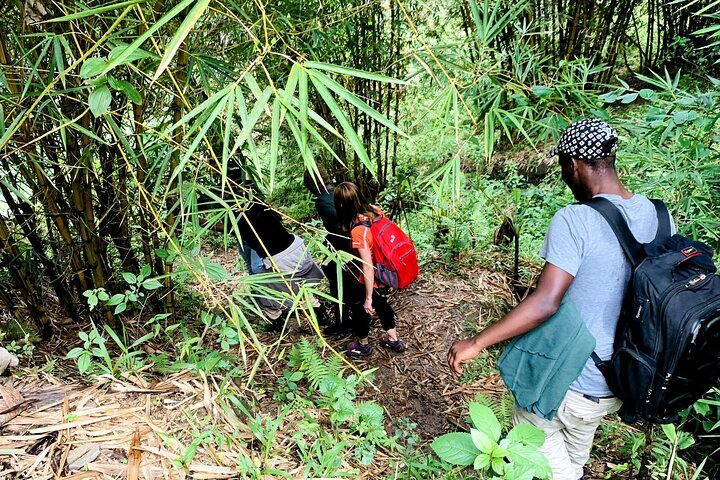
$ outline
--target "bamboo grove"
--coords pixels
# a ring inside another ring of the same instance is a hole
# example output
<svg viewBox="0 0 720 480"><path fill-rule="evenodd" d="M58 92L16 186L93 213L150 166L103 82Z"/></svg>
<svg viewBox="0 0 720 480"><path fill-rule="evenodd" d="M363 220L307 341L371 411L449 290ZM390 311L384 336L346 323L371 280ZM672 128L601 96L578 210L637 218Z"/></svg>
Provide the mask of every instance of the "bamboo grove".
<svg viewBox="0 0 720 480"><path fill-rule="evenodd" d="M254 2L100 0L84 3L10 0L0 10L0 181L1 301L18 320L28 311L42 336L54 333L47 309L57 303L74 322L87 322L86 291L104 291L111 295L126 290L126 272L136 276L147 269L164 284L150 299L150 309L174 312L174 274L191 256L203 231L199 213L212 220L225 222L230 232L246 195L242 180L250 177L272 191L281 162L299 162L312 171L319 162L362 185L371 195L382 190L397 171L397 141L403 135L400 103L415 75L428 79L441 77L454 61L425 40L434 33L421 25L428 16L441 23L449 21L432 2L347 0ZM461 0L451 7L450 19L459 26L460 47L478 67L467 85L479 85L487 73L480 68L486 46L501 52L512 38L511 25L526 25L527 43L548 61L590 56L596 64L619 65L629 44L640 54L639 69L674 63L685 50L673 49L675 38L686 38L696 48L704 45L690 33L713 23L713 17L699 14L713 4L705 0L678 5L649 0L522 2ZM114 326L119 317L106 308L97 315ZM476 117L483 120L482 99L469 105ZM613 69L598 69L596 80L607 80ZM492 103L508 97L492 94Z"/></svg>

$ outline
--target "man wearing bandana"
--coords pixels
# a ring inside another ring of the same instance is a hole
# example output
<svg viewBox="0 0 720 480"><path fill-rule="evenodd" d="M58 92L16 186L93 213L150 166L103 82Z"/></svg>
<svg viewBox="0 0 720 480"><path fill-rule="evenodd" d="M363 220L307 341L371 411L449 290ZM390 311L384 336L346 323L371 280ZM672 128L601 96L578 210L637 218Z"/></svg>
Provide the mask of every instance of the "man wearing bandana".
<svg viewBox="0 0 720 480"><path fill-rule="evenodd" d="M594 339L594 351L604 361L612 356L615 330L631 268L614 233L602 215L587 205L571 204L559 210L553 217L540 252L545 263L534 291L508 314L473 337L455 342L448 353L448 363L453 373L461 375L462 364L474 358L484 349L537 328L557 312L564 298L574 304L585 326ZM644 196L629 192L619 179L614 165L618 137L614 128L599 119L586 119L574 123L567 128L556 146L548 152L548 157L558 156L563 179L579 202L598 196L608 199L618 208L636 239L643 244L652 241L659 226L654 205ZM595 431L605 415L617 411L622 404L612 393L593 360L582 356L577 367L580 373L558 397L559 405L550 418L516 405L512 422L536 425L545 432L545 442L541 449L551 464L554 480L575 480L583 478L583 468L589 458ZM566 332L559 331L554 333L560 339Z"/></svg>

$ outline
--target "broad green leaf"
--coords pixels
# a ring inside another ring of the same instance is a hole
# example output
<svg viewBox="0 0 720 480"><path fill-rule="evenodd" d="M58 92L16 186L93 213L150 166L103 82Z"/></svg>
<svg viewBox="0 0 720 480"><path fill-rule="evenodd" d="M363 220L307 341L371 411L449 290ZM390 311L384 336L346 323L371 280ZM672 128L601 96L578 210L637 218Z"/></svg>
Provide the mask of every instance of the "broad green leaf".
<svg viewBox="0 0 720 480"><path fill-rule="evenodd" d="M473 443L470 434L462 432L453 432L441 436L437 438L432 442L431 447L436 454L443 460L454 465L461 465L466 466L473 465L476 457L480 453Z"/></svg>
<svg viewBox="0 0 720 480"><path fill-rule="evenodd" d="M143 280L142 286L144 289L149 290L153 290L163 287L162 283L155 279L149 279L144 281Z"/></svg>
<svg viewBox="0 0 720 480"><path fill-rule="evenodd" d="M531 87L533 94L540 98L547 98L551 97L554 91L552 88L542 85L535 85Z"/></svg>
<svg viewBox="0 0 720 480"><path fill-rule="evenodd" d="M121 303L117 305L114 311L115 316L116 315L126 311L127 307L127 304L125 303Z"/></svg>
<svg viewBox="0 0 720 480"><path fill-rule="evenodd" d="M151 273L151 266L147 264L145 264L141 267L140 274L141 276L145 278Z"/></svg>
<svg viewBox="0 0 720 480"><path fill-rule="evenodd" d="M492 457L491 462L491 467L492 469L496 474L501 475L504 473L506 463L504 458L500 457Z"/></svg>
<svg viewBox="0 0 720 480"><path fill-rule="evenodd" d="M196 4L185 18L173 37L166 47L166 50L153 77L153 81L157 80L171 62L177 51L198 20L203 15L211 0L197 0Z"/></svg>
<svg viewBox="0 0 720 480"><path fill-rule="evenodd" d="M108 82L111 87L116 90L120 91L126 95L132 102L138 105L142 103L142 99L140 94L133 86L129 81L125 80L115 80L112 76L108 76Z"/></svg>
<svg viewBox="0 0 720 480"><path fill-rule="evenodd" d="M304 67L319 70L360 78L381 82L407 85L409 82L382 75L346 67L319 62L311 61L304 63Z"/></svg>
<svg viewBox="0 0 720 480"><path fill-rule="evenodd" d="M126 283L133 285L137 284L138 279L136 275L131 272L124 272L123 271L122 276Z"/></svg>
<svg viewBox="0 0 720 480"><path fill-rule="evenodd" d="M82 353L78 359L78 369L81 374L86 372L89 370L91 362L90 355L85 352Z"/></svg>
<svg viewBox="0 0 720 480"><path fill-rule="evenodd" d="M485 433L479 430L471 429L470 433L473 443L478 450L483 453L490 454L493 450L495 444L491 438Z"/></svg>
<svg viewBox="0 0 720 480"><path fill-rule="evenodd" d="M661 426L663 431L670 442L674 444L677 442L677 435L675 426L672 424L664 424Z"/></svg>
<svg viewBox="0 0 720 480"><path fill-rule="evenodd" d="M509 453L507 458L519 467L528 467L532 469L534 475L539 478L546 478L551 474L551 469L547 459L537 448L513 442L506 446Z"/></svg>
<svg viewBox="0 0 720 480"><path fill-rule="evenodd" d="M620 96L618 92L609 92L599 96L598 99L606 103L614 103L619 97Z"/></svg>
<svg viewBox="0 0 720 480"><path fill-rule="evenodd" d="M473 468L479 471L486 469L490 465L491 457L485 453L481 453L477 455L474 461Z"/></svg>
<svg viewBox="0 0 720 480"><path fill-rule="evenodd" d="M183 12L188 6L192 4L194 0L183 0L169 11L141 35L139 36L128 46L113 59L111 59L109 65L99 75L106 74L117 66L122 64L148 39L158 30Z"/></svg>
<svg viewBox="0 0 720 480"><path fill-rule="evenodd" d="M653 90L649 89L645 88L647 89L641 89L638 93L638 94L642 99L649 100L655 96L655 92Z"/></svg>
<svg viewBox="0 0 720 480"><path fill-rule="evenodd" d="M216 281L222 281L226 280L230 278L227 272L222 265L215 263L207 263L205 266L205 271L209 279Z"/></svg>
<svg viewBox="0 0 720 480"><path fill-rule="evenodd" d="M513 427L507 435L506 439L513 442L518 442L531 447L540 447L545 441L545 435L544 431L532 425L526 424L518 424Z"/></svg>
<svg viewBox="0 0 720 480"><path fill-rule="evenodd" d="M619 97L619 98L623 104L628 104L632 102L637 99L638 95L638 93L628 93Z"/></svg>
<svg viewBox="0 0 720 480"><path fill-rule="evenodd" d="M123 63L128 63L145 58L152 57L156 57L155 55L145 50L140 48L136 48L125 58ZM120 56L127 49L129 45L125 43L121 42L116 44L108 54L108 61L112 62Z"/></svg>
<svg viewBox="0 0 720 480"><path fill-rule="evenodd" d="M125 297L124 294L115 294L107 301L107 305L110 306L117 305L125 301Z"/></svg>
<svg viewBox="0 0 720 480"><path fill-rule="evenodd" d="M128 0L130 1L121 2L116 4L108 5L91 9L88 9L72 14L43 21L38 23L44 23L63 22L75 20L92 16L98 15L105 12L144 2L146 0Z"/></svg>
<svg viewBox="0 0 720 480"><path fill-rule="evenodd" d="M97 296L93 295L92 295L88 297L88 305L90 308L90 310L93 310L98 304L99 300Z"/></svg>
<svg viewBox="0 0 720 480"><path fill-rule="evenodd" d="M84 352L83 348L79 347L76 347L67 353L66 358L70 359L77 358Z"/></svg>
<svg viewBox="0 0 720 480"><path fill-rule="evenodd" d="M86 79L97 76L100 73L107 67L108 63L105 59L101 58L93 57L87 59L83 64L80 70L80 76L82 79Z"/></svg>
<svg viewBox="0 0 720 480"><path fill-rule="evenodd" d="M95 88L90 94L88 98L88 103L91 111L96 118L106 113L112 101L112 95L107 85L102 85Z"/></svg>
<svg viewBox="0 0 720 480"><path fill-rule="evenodd" d="M469 410L471 418L475 428L487 435L493 442L497 442L500 437L502 428L495 415L489 407L472 401L469 405Z"/></svg>

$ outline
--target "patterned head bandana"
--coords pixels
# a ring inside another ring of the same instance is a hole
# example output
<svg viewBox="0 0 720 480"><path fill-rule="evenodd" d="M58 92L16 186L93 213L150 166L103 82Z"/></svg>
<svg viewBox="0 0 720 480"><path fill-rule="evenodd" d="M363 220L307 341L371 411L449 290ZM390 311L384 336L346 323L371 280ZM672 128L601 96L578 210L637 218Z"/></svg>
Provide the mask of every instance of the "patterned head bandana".
<svg viewBox="0 0 720 480"><path fill-rule="evenodd" d="M616 151L618 136L616 130L605 122L598 119L585 119L576 122L569 126L560 138L556 146L547 153L547 157L551 157L563 153L580 160L592 160L608 156Z"/></svg>

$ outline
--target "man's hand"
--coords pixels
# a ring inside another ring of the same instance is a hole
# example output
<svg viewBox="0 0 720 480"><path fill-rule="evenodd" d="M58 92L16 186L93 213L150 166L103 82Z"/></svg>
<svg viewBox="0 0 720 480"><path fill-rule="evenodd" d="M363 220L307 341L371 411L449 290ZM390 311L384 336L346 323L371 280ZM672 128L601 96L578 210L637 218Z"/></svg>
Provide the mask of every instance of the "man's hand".
<svg viewBox="0 0 720 480"><path fill-rule="evenodd" d="M455 375L460 376L463 370L461 364L473 359L483 350L475 341L474 336L473 338L457 341L453 344L448 353L447 361L451 370Z"/></svg>
<svg viewBox="0 0 720 480"><path fill-rule="evenodd" d="M18 359L4 348L0 346L0 373L2 373L9 368L14 367L18 365Z"/></svg>

